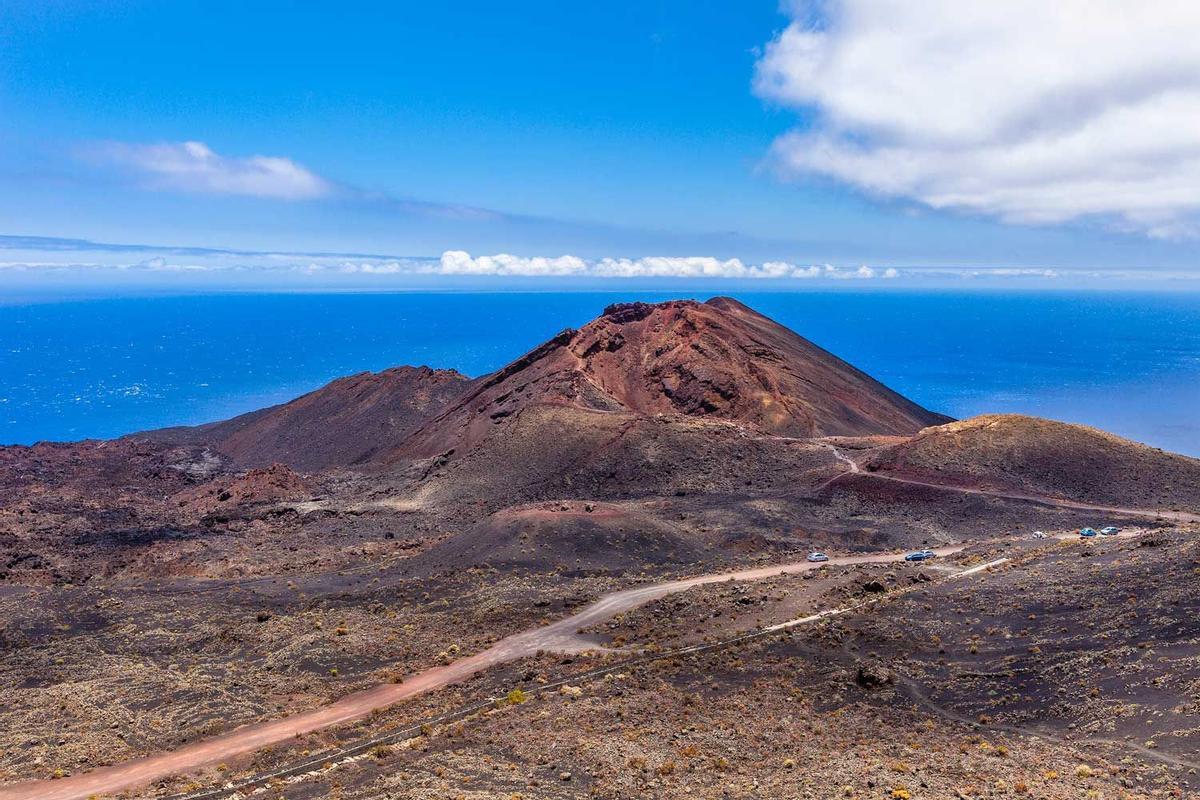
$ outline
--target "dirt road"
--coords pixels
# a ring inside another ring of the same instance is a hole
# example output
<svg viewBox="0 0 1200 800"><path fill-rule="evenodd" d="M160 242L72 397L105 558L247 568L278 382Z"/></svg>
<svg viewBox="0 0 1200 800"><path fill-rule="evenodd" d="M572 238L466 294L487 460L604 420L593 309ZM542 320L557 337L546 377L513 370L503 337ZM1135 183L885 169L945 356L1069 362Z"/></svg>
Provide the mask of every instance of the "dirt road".
<svg viewBox="0 0 1200 800"><path fill-rule="evenodd" d="M1186 523L1200 523L1200 514L1180 511L1103 506L1044 496L971 487L965 487L924 481L888 473L863 471L857 462L831 443L821 443L822 447L830 450L837 460L847 465L847 471L830 479L825 485L829 485L846 475L861 475L876 479L948 491L1033 503L1046 506L1114 515L1167 520Z"/></svg>
<svg viewBox="0 0 1200 800"><path fill-rule="evenodd" d="M823 565L805 562L732 571L632 588L606 595L575 614L551 624L509 636L480 653L414 675L401 684L385 684L347 696L327 706L281 719L255 724L171 751L52 781L33 781L0 787L0 800L77 800L140 786L169 775L190 772L309 732L366 718L375 710L463 680L490 667L534 655L540 650L579 652L596 647L594 643L578 635L578 631L640 605L693 586L729 580L755 580L783 573L798 573ZM825 445L848 470L842 475L859 474L879 479L1038 503L1043 505L1130 516L1167 518L1185 522L1200 522L1200 515L1183 512L1164 512L1096 506L1059 499L933 484L891 475L862 472L856 462L832 444ZM902 561L903 552L830 558L826 565L847 565ZM962 550L964 545L941 547L934 550L943 557ZM822 613L795 623L815 621Z"/></svg>
<svg viewBox="0 0 1200 800"><path fill-rule="evenodd" d="M711 574L628 589L606 595L575 614L551 624L510 636L479 653L414 675L401 684L385 684L347 696L327 706L282 719L251 725L167 752L56 780L23 782L0 788L0 800L76 800L142 786L165 776L190 772L309 732L362 719L374 711L404 700L463 680L487 668L536 654L540 649L574 653L596 648L594 643L578 635L578 631L653 600L698 585L729 580L754 580L784 573L797 573L827 565L848 565L903 561L903 553L835 557L822 564L803 562ZM935 549L941 557L963 550L962 544Z"/></svg>

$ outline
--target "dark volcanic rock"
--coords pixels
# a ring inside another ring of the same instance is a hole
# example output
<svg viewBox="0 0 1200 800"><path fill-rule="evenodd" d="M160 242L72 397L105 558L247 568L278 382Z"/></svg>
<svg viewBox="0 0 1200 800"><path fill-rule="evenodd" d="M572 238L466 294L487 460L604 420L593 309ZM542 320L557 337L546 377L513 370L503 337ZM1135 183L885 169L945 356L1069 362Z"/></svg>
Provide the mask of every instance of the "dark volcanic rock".
<svg viewBox="0 0 1200 800"><path fill-rule="evenodd" d="M859 663L854 680L860 686L867 689L875 689L894 683L894 677L891 671L877 662Z"/></svg>
<svg viewBox="0 0 1200 800"><path fill-rule="evenodd" d="M180 493L173 498L179 508L194 513L212 513L224 508L255 504L273 503L305 497L312 490L294 471L282 464L275 464L268 468L252 470L232 478L221 478Z"/></svg>

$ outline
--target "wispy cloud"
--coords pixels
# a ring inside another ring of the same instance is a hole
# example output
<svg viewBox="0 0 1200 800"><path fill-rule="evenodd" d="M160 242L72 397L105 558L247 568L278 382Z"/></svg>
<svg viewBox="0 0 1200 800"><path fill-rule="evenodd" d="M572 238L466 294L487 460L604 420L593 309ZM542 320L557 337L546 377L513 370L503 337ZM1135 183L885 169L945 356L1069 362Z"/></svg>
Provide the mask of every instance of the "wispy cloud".
<svg viewBox="0 0 1200 800"><path fill-rule="evenodd" d="M1055 223L1088 218L1108 220L1117 228L1163 239L1195 236L1200 218L1200 49L1196 45L1200 5L1176 0L1152 3L1022 0L999 3L893 0L798 0L787 5L794 21L763 51L754 86L759 96L802 111L812 120L774 142L773 162L785 176L827 176L879 196L912 200L931 207L975 212L1018 223Z"/></svg>
<svg viewBox="0 0 1200 800"><path fill-rule="evenodd" d="M330 195L334 189L333 184L305 167L286 157L257 155L238 157L220 155L202 142L188 141L175 143L137 144L114 142L103 143L87 148L86 154L93 159L132 171L150 187L209 194L238 195L291 200L313 199Z"/></svg>
<svg viewBox="0 0 1200 800"><path fill-rule="evenodd" d="M379 210L459 220L484 222L508 219L508 214L462 204L424 201L374 189L367 189L332 180L287 157L258 155L234 156L220 154L201 141L155 143L101 142L79 148L78 154L91 163L123 173L143 188L199 194L254 197L288 201L324 199Z"/></svg>

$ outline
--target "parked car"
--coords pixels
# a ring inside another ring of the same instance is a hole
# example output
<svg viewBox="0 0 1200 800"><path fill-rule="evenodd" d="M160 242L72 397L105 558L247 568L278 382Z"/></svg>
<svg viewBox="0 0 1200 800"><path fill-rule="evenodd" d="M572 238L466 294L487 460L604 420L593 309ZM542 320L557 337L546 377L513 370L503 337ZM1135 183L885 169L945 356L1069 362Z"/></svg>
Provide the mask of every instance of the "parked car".
<svg viewBox="0 0 1200 800"><path fill-rule="evenodd" d="M1112 526L1108 526L1101 529L1100 534L1106 536L1112 536L1117 534L1121 531L1118 527Z"/></svg>
<svg viewBox="0 0 1200 800"><path fill-rule="evenodd" d="M1034 531L1032 535L1033 539L1045 539L1049 537L1045 532L1038 530L1040 531Z"/></svg>
<svg viewBox="0 0 1200 800"><path fill-rule="evenodd" d="M821 552L812 552L807 557L807 561L815 563L828 561L829 557L825 554Z"/></svg>
<svg viewBox="0 0 1200 800"><path fill-rule="evenodd" d="M911 562L918 562L934 558L936 557L936 553L931 550L923 549L923 550L911 552L904 556L904 560Z"/></svg>
<svg viewBox="0 0 1200 800"><path fill-rule="evenodd" d="M1090 527L1083 527L1079 532L1080 537L1095 537L1098 535L1096 531Z"/></svg>

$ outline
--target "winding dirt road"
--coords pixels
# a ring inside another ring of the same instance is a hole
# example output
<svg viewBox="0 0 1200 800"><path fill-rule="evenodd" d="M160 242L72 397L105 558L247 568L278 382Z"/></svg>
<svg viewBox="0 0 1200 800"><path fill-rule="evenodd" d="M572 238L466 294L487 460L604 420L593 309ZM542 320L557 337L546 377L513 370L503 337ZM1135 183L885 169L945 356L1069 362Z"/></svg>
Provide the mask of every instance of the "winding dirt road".
<svg viewBox="0 0 1200 800"><path fill-rule="evenodd" d="M711 574L628 589L608 594L575 614L551 624L506 637L484 651L414 675L401 684L386 684L345 696L330 705L281 719L250 725L161 754L145 757L57 780L24 782L0 788L0 800L83 800L91 796L142 786L165 776L190 772L309 732L366 718L375 710L456 683L490 667L537 654L539 650L578 652L596 648L595 643L579 635L578 631L653 600L703 584L733 580L756 580L784 573L799 573L826 565L870 564L903 561L903 552L829 558L824 564L801 562ZM941 557L963 550L964 544L934 549ZM792 623L797 624L818 619L818 615Z"/></svg>

